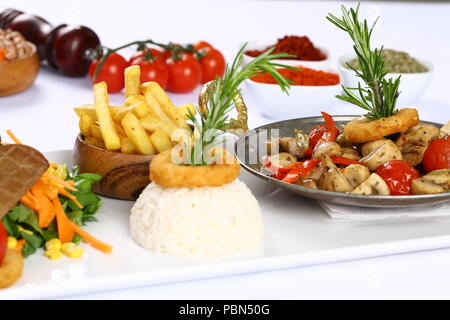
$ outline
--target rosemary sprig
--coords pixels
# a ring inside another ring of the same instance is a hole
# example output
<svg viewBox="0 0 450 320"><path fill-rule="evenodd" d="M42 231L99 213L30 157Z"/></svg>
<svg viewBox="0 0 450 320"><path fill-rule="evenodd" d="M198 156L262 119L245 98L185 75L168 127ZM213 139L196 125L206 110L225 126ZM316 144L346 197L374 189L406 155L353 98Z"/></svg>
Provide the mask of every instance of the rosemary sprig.
<svg viewBox="0 0 450 320"><path fill-rule="evenodd" d="M361 23L358 16L360 4L358 4L355 11L352 7L349 11L342 4L342 18L340 19L330 13L326 18L335 25L346 32L354 42L353 48L359 61L360 71L347 64L364 83L364 87L358 82L358 88L349 88L342 86L345 94L336 96L340 99L356 105L368 111L368 113L364 116L370 120L374 120L394 115L397 111L395 107L399 93L400 76L396 79L385 79L387 72L384 67L384 60L382 54L383 48L371 50L370 41L373 30L378 20L378 18L369 29L366 19Z"/></svg>
<svg viewBox="0 0 450 320"><path fill-rule="evenodd" d="M232 64L227 66L223 79L216 77L212 85L215 89L210 92L208 103L208 109L206 114L199 109L200 119L196 118L193 114L190 114L190 119L195 126L193 144L187 151L191 151L190 155L185 158L188 165L208 165L214 160L209 157L208 151L220 142L220 138L230 126L229 117L230 111L235 107L234 100L240 93L239 87L242 82L261 72L266 72L273 76L279 84L280 88L284 93L289 94L291 81L280 74L274 67L286 68L294 70L299 70L298 68L272 62L271 60L290 57L293 56L286 53L271 54L274 48L263 53L241 68L246 43L240 49L233 61Z"/></svg>

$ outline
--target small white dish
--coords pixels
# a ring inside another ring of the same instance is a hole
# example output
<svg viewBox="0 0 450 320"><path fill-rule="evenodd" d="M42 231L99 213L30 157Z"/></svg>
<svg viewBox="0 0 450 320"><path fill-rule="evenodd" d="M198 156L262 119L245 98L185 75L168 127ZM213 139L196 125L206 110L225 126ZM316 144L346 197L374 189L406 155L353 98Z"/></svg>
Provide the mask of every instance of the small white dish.
<svg viewBox="0 0 450 320"><path fill-rule="evenodd" d="M327 58L325 60L315 61L310 61L290 59L284 59L272 60L272 62L277 63L288 65L301 65L310 68L315 69L319 69L326 68L330 66L330 56L329 51L325 48L317 46L317 48L325 54ZM268 39L264 40L257 40L249 42L247 44L245 51L254 50L263 50L270 46L272 46L276 44L278 40L276 39ZM244 51L243 65L247 64L256 57L247 56Z"/></svg>
<svg viewBox="0 0 450 320"><path fill-rule="evenodd" d="M341 83L342 79L341 75L335 70L326 68L321 71L339 74L340 79L340 83L335 85L319 86L292 85L288 95L281 90L278 84L269 84L256 82L250 79L245 81L245 95L257 109L260 113L269 118L276 120L285 120L289 119L316 115L322 111L326 111L336 100L335 96L342 93Z"/></svg>
<svg viewBox="0 0 450 320"><path fill-rule="evenodd" d="M433 71L433 64L429 61L415 58L421 63L427 67L429 71L422 73L406 73L402 74L394 73L388 73L386 77L395 79L401 74L401 81L399 89L400 93L397 103L398 107L407 107L418 102L428 85L432 77ZM344 66L346 62L347 62L354 58L354 55L343 55L338 60L338 67L339 71L342 76L342 82L344 86L352 88L358 88L358 82L363 81L358 77L357 77L354 71Z"/></svg>

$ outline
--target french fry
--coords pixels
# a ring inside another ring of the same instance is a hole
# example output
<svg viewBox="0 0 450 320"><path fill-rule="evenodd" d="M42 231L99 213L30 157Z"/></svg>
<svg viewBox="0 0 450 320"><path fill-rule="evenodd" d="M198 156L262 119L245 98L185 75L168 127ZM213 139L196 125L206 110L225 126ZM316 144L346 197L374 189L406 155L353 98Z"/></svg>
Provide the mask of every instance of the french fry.
<svg viewBox="0 0 450 320"><path fill-rule="evenodd" d="M117 132L121 138L126 137L127 137L126 133L123 128L120 122L115 122L115 125Z"/></svg>
<svg viewBox="0 0 450 320"><path fill-rule="evenodd" d="M181 105L177 107L176 108L176 112L179 117L185 120L188 120L189 118L189 111L194 115L196 114L196 110L195 106L191 103L186 103L188 104Z"/></svg>
<svg viewBox="0 0 450 320"><path fill-rule="evenodd" d="M120 150L120 138L115 128L114 123L109 110L109 105L107 89L107 85L104 81L94 85L94 103L96 111L97 119L98 119L103 138L104 143L107 150Z"/></svg>
<svg viewBox="0 0 450 320"><path fill-rule="evenodd" d="M125 96L128 97L132 95L138 95L140 92L140 83L141 71L140 66L136 65L132 65L134 66L130 66L125 69Z"/></svg>
<svg viewBox="0 0 450 320"><path fill-rule="evenodd" d="M167 136L171 137L173 132L179 128L172 122L170 121L164 121L148 115L140 119L141 125L147 130L153 132L159 130L163 131Z"/></svg>
<svg viewBox="0 0 450 320"><path fill-rule="evenodd" d="M156 82L147 82L142 85L152 94L152 95L156 100L158 102L162 109L169 118L177 122L178 125L181 126L178 123L179 116L177 115L175 106L174 105L162 87Z"/></svg>
<svg viewBox="0 0 450 320"><path fill-rule="evenodd" d="M145 117L149 112L149 108L146 102L145 101L141 101L133 105L133 112L140 118Z"/></svg>
<svg viewBox="0 0 450 320"><path fill-rule="evenodd" d="M160 104L159 103L148 89L146 89L145 94L145 100L147 104L150 109L149 113L160 120L167 121L172 121L169 117L163 110Z"/></svg>
<svg viewBox="0 0 450 320"><path fill-rule="evenodd" d="M125 101L124 106L130 106L135 104L141 101L145 101L145 97L142 95L131 95L127 97Z"/></svg>
<svg viewBox="0 0 450 320"><path fill-rule="evenodd" d="M141 154L151 155L157 153L150 139L145 130L141 124L139 120L133 113L129 112L125 116L122 121L122 125L128 137L133 143L137 151Z"/></svg>
<svg viewBox="0 0 450 320"><path fill-rule="evenodd" d="M104 149L106 148L105 145L103 141L94 137L88 137L84 140L87 144L91 145Z"/></svg>
<svg viewBox="0 0 450 320"><path fill-rule="evenodd" d="M81 111L80 113L79 124L80 132L83 136L87 137L91 135L91 134L90 130L91 126L95 125L95 121L88 115L85 112Z"/></svg>
<svg viewBox="0 0 450 320"><path fill-rule="evenodd" d="M132 141L127 137L121 137L121 153L127 154L131 154L136 153L136 150Z"/></svg>
<svg viewBox="0 0 450 320"><path fill-rule="evenodd" d="M123 109L127 107L124 106L109 106L110 113L113 120L116 121L121 121L121 119L118 119L118 112Z"/></svg>
<svg viewBox="0 0 450 320"><path fill-rule="evenodd" d="M161 130L156 130L151 134L150 138L154 146L157 150L159 153L167 150L172 148L172 144L168 135Z"/></svg>
<svg viewBox="0 0 450 320"><path fill-rule="evenodd" d="M96 113L95 106L91 104L87 104L77 107L75 107L74 110L78 117L81 117L81 114L82 112L89 116L92 120L97 121L97 117Z"/></svg>
<svg viewBox="0 0 450 320"><path fill-rule="evenodd" d="M103 140L102 132L99 126L100 125L94 124L90 127L90 131L91 135L92 136L100 140Z"/></svg>

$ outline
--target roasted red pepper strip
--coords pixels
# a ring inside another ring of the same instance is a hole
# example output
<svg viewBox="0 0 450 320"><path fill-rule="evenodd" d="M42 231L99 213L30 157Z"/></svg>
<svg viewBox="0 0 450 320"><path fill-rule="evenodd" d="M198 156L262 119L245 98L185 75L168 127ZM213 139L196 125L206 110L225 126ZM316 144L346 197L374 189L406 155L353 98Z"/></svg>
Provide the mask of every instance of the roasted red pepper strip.
<svg viewBox="0 0 450 320"><path fill-rule="evenodd" d="M288 173L282 180L282 181L286 182L291 183L295 182L298 178L307 176L320 162L320 160L306 160L302 162L301 162Z"/></svg>
<svg viewBox="0 0 450 320"><path fill-rule="evenodd" d="M310 146L305 152L305 156L308 158L311 158L313 154L313 150Z"/></svg>
<svg viewBox="0 0 450 320"><path fill-rule="evenodd" d="M317 145L323 142L328 141L334 142L336 140L338 133L339 132L331 115L328 114L324 112L321 112L323 116L324 119L325 131L324 133L318 142Z"/></svg>
<svg viewBox="0 0 450 320"><path fill-rule="evenodd" d="M344 157L335 156L330 159L336 164L346 165L357 164L362 164L359 161L351 159Z"/></svg>
<svg viewBox="0 0 450 320"><path fill-rule="evenodd" d="M263 159L265 166L265 168L269 170L272 174L283 173L285 174L289 172L299 164L301 162L296 162L291 165L292 166L286 167L277 167L273 165L269 159L269 157L265 156Z"/></svg>

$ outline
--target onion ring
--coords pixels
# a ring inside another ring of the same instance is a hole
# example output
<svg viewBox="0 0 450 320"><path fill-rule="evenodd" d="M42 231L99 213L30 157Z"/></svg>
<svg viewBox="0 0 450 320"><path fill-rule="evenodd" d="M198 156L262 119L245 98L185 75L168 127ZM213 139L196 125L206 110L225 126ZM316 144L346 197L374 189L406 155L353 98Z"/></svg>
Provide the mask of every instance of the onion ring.
<svg viewBox="0 0 450 320"><path fill-rule="evenodd" d="M379 119L378 120L370 121L368 119L356 120L351 121L345 125L344 130L345 141L353 143L363 143L381 139L392 134L406 131L419 123L419 117L416 109L405 108L398 111L398 113L392 116Z"/></svg>
<svg viewBox="0 0 450 320"><path fill-rule="evenodd" d="M211 165L192 166L188 165L179 165L174 163L171 158L172 148L157 155L150 163L150 180L162 186L174 188L189 187L218 187L232 182L239 176L240 170L240 166L234 157L227 151L223 149L224 155L222 159ZM223 159L230 159L231 156L232 161L223 161Z"/></svg>

